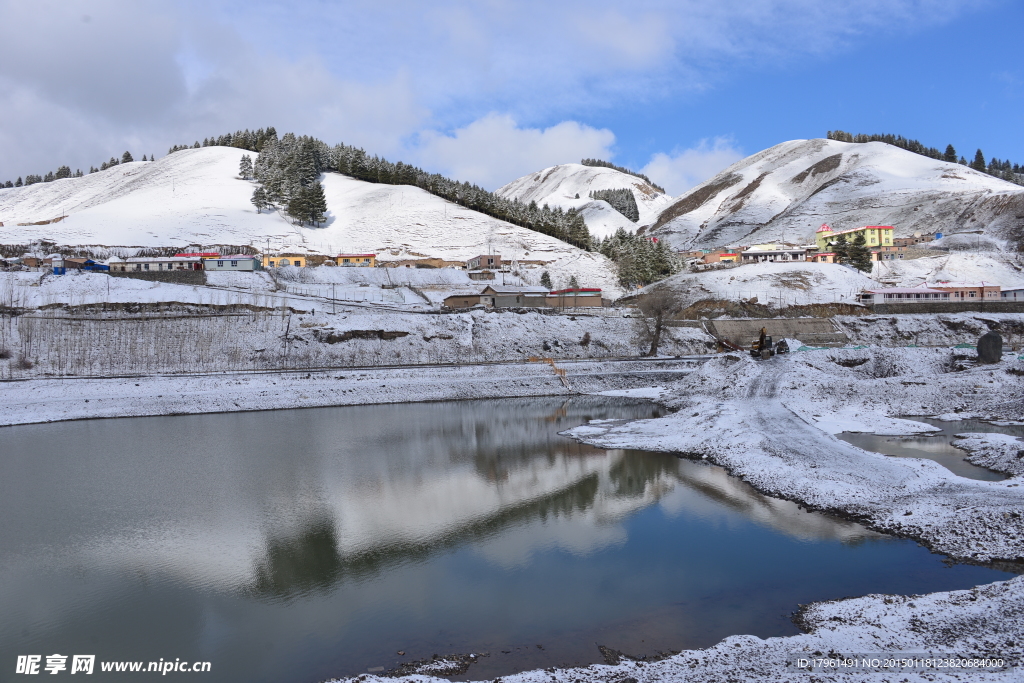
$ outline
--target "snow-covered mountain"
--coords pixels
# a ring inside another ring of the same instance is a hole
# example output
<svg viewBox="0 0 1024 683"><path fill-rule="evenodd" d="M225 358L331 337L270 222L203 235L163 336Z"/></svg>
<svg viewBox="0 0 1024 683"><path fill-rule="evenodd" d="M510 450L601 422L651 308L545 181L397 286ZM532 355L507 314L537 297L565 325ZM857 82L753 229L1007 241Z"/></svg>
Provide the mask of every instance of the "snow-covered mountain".
<svg viewBox="0 0 1024 683"><path fill-rule="evenodd" d="M821 139L787 141L740 161L681 196L661 212L649 231L677 247L707 248L778 241L811 242L817 227L826 222L838 230L870 225L893 225L897 237L939 231L947 234L983 230L990 237L1003 244L1024 232L1024 188L959 165L935 160L879 142L850 143Z"/></svg>
<svg viewBox="0 0 1024 683"><path fill-rule="evenodd" d="M148 246L183 246L191 244L249 244L262 248L298 247L327 254L374 252L384 259L435 257L450 260L465 260L483 253L499 253L506 259L541 261L558 283L575 274L581 285L599 287L616 297L620 292L613 266L604 256L580 250L553 238L447 202L416 187L372 184L329 172L322 179L329 208L329 219L322 227L296 226L280 212L257 213L250 200L255 184L237 177L242 150L228 147L207 147L176 152L154 162L131 162L89 175L0 191L0 242L18 244L44 239L65 245Z"/></svg>
<svg viewBox="0 0 1024 683"><path fill-rule="evenodd" d="M564 164L545 169L522 177L498 189L495 193L509 199L514 198L526 203L533 201L539 206L547 205L564 209L575 208L582 214L592 235L599 238L612 234L621 227L634 232L638 227L650 224L660 212L672 203L672 198L659 191L642 179L610 168L585 166L581 164ZM592 190L630 189L635 199L639 214L639 222L633 223L603 200L592 200L589 195Z"/></svg>

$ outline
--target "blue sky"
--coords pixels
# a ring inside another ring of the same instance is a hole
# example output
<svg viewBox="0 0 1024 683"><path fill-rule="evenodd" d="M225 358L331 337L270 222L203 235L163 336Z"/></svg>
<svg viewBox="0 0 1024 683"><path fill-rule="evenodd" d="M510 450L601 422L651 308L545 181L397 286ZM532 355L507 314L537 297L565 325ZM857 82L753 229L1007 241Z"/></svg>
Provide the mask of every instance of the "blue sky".
<svg viewBox="0 0 1024 683"><path fill-rule="evenodd" d="M0 49L0 180L51 170L64 163L85 169L127 149L138 157L213 134L266 125L351 144L492 188L546 166L595 155L647 172L676 195L742 157L791 138L822 137L828 129L901 134L941 148L950 142L968 158L980 146L986 154L1024 163L1024 72L1019 44L1024 22L1024 4L1016 0L694 0L465 2L393 0L267 2L263 0L181 0L173 4L147 0L0 0L0 25L11 28Z"/></svg>

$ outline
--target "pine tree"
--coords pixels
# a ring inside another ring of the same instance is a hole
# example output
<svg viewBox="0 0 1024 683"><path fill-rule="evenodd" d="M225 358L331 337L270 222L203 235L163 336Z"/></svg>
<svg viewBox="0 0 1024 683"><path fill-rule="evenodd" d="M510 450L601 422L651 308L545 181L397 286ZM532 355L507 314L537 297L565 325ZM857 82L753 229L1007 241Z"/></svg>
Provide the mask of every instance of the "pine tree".
<svg viewBox="0 0 1024 683"><path fill-rule="evenodd" d="M6 181L4 188L12 188L15 186L14 185L11 180Z"/></svg>
<svg viewBox="0 0 1024 683"><path fill-rule="evenodd" d="M306 197L308 216L309 220L314 223L319 227L319 224L326 221L327 204L324 192L322 186L319 182L315 182L308 188L306 188Z"/></svg>
<svg viewBox="0 0 1024 683"><path fill-rule="evenodd" d="M121 163L127 163L135 161L129 151L125 151L121 158Z"/></svg>
<svg viewBox="0 0 1024 683"><path fill-rule="evenodd" d="M975 170L982 172L986 172L986 165L985 158L983 154L981 149L977 149L974 160L970 166Z"/></svg>
<svg viewBox="0 0 1024 683"><path fill-rule="evenodd" d="M71 178L72 172L70 168L65 165L61 165L54 176L55 179Z"/></svg>
<svg viewBox="0 0 1024 683"><path fill-rule="evenodd" d="M952 163L956 163L958 158L956 151L953 145L949 144L946 149L943 156L944 161Z"/></svg>
<svg viewBox="0 0 1024 683"><path fill-rule="evenodd" d="M55 180L55 176L53 172L52 171L47 173L43 180L45 182L51 182Z"/></svg>
<svg viewBox="0 0 1024 683"><path fill-rule="evenodd" d="M831 245L832 250L835 254L835 262L845 264L850 262L850 246L846 235L841 233Z"/></svg>
<svg viewBox="0 0 1024 683"><path fill-rule="evenodd" d="M540 285L550 290L551 290L553 286L551 278L549 272L545 270L542 273L540 279ZM19 183L20 185L20 178Z"/></svg>
<svg viewBox="0 0 1024 683"><path fill-rule="evenodd" d="M310 212L306 189L302 188L294 194L288 202L286 209L286 213L301 225L307 220Z"/></svg>
<svg viewBox="0 0 1024 683"><path fill-rule="evenodd" d="M241 157L239 169L239 175L244 179L250 179L253 174L253 164L250 156L246 154Z"/></svg>
<svg viewBox="0 0 1024 683"><path fill-rule="evenodd" d="M578 280L574 273L570 278L568 284L568 289L579 289L579 285Z"/></svg>
<svg viewBox="0 0 1024 683"><path fill-rule="evenodd" d="M861 271L869 273L872 269L872 255L870 251L866 246L866 241L863 232L859 232L855 237L851 245L848 250L849 260L849 264Z"/></svg>
<svg viewBox="0 0 1024 683"><path fill-rule="evenodd" d="M23 181L21 177L19 176L16 181L15 183L15 187L22 187L23 185Z"/></svg>
<svg viewBox="0 0 1024 683"><path fill-rule="evenodd" d="M266 208L269 203L267 198L267 194L263 187L258 187L254 190L251 201L256 207L258 213L261 213L262 209Z"/></svg>
<svg viewBox="0 0 1024 683"><path fill-rule="evenodd" d="M962 155L959 159L958 163L961 165L967 166L968 165L966 160Z"/></svg>
<svg viewBox="0 0 1024 683"><path fill-rule="evenodd" d="M142 158L142 161L148 161L147 156L144 154Z"/></svg>

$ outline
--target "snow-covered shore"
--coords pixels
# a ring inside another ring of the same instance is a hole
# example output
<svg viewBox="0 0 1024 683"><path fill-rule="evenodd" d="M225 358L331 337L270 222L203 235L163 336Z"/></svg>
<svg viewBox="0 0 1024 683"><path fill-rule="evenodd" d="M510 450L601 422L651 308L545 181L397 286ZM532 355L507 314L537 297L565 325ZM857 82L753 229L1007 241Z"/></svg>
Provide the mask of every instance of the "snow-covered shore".
<svg viewBox="0 0 1024 683"><path fill-rule="evenodd" d="M694 361L600 361L558 362L558 368L566 370L567 387L546 363L522 363L392 368L347 368L328 371L312 371L167 375L102 379L42 379L0 382L0 426L81 419L189 414L333 406L512 397L563 395L578 393L616 392L674 381L693 370Z"/></svg>
<svg viewBox="0 0 1024 683"><path fill-rule="evenodd" d="M896 416L912 414L942 415L945 420L971 416L1018 421L1024 410L1024 362L1012 355L998 365L978 366L958 358L964 349L874 348L799 352L763 363L736 353L710 361L660 395L660 400L677 411L665 417L628 423L593 423L569 431L578 439L601 447L655 450L705 459L723 466L766 493L850 517L878 530L917 539L935 550L964 561L1024 561L1024 486L1015 462L1018 448L991 435L971 435L976 462L1016 475L1002 482L963 480L931 461L890 457L863 451L832 436L843 430L910 433L934 428ZM709 649L683 652L654 663L623 658L616 665L595 665L578 669L534 671L503 677L504 683L660 681L1019 681L1024 663L1024 576L967 590L918 596L867 596L803 606L797 620L807 633L792 637L763 639L736 634ZM1003 657L1008 666L984 671L968 667L866 671L846 668L810 672L792 666L795 657L836 659L926 654L968 658ZM429 681L430 664L408 680Z"/></svg>

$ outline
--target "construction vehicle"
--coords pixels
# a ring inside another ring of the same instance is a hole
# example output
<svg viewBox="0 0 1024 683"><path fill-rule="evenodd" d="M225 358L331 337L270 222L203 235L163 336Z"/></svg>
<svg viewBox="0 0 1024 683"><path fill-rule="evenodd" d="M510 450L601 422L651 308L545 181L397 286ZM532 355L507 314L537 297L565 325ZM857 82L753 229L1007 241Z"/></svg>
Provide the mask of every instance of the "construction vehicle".
<svg viewBox="0 0 1024 683"><path fill-rule="evenodd" d="M759 338L751 343L750 353L752 357L763 360L767 360L776 353L771 336L768 335L766 328L762 327L760 333Z"/></svg>

